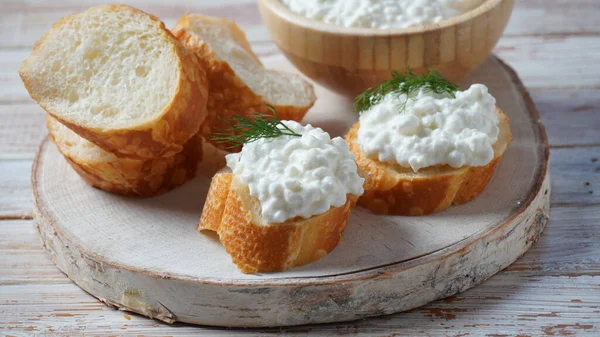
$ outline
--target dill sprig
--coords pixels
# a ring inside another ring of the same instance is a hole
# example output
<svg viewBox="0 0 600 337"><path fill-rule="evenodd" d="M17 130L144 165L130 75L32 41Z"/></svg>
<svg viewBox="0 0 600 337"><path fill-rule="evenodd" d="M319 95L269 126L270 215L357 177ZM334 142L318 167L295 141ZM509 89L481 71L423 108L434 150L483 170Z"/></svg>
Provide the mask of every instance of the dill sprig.
<svg viewBox="0 0 600 337"><path fill-rule="evenodd" d="M239 115L234 116L231 121L224 121L229 127L227 130L221 129L211 135L211 139L219 143L226 143L228 148L234 148L257 140L263 138L275 138L286 135L299 137L303 135L297 133L292 130L276 117L274 108L267 104L267 108L273 112L273 115L258 113L252 115L248 117Z"/></svg>
<svg viewBox="0 0 600 337"><path fill-rule="evenodd" d="M386 81L377 86L370 88L355 98L354 103L354 110L359 113L367 110L381 101L387 94L394 93L406 95L406 101L400 107L400 111L403 112L412 92L417 90L422 89L426 92L432 92L438 94L445 93L455 99L455 92L459 90L458 86L444 78L435 69L430 69L428 73L424 75L419 75L408 69L403 75L396 72L392 72L392 79Z"/></svg>

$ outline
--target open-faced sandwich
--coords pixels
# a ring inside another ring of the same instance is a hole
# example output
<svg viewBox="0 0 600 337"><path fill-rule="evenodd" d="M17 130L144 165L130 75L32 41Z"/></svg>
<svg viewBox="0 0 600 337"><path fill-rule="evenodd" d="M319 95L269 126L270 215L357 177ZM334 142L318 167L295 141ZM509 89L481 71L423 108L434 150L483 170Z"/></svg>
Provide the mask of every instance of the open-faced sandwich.
<svg viewBox="0 0 600 337"><path fill-rule="evenodd" d="M360 204L379 214L422 215L444 210L452 204L461 204L471 201L484 189L512 138L507 117L495 104L495 100L483 84L474 84L464 92L432 70L428 75L417 75L409 72L405 75L394 74L392 79L366 91L355 99L355 110L361 113L359 122L353 126L346 136L351 151L355 154L359 171L366 178L364 195L358 200Z"/></svg>
<svg viewBox="0 0 600 337"><path fill-rule="evenodd" d="M265 68L252 50L244 32L233 21L195 14L183 16L172 30L173 34L187 47L195 52L206 65L210 86L210 94L207 106L209 115L201 130L201 134L206 137L208 142L221 149L225 149L239 151L239 147L232 147L230 143L220 143L211 141L210 136L214 131L226 127L225 122L230 120L235 116L242 116L250 118L257 112L264 114L271 114L270 110L266 108L266 104L276 107L278 119L300 121L316 100L312 85L300 76Z"/></svg>
<svg viewBox="0 0 600 337"><path fill-rule="evenodd" d="M244 145L241 152L227 155L227 167L213 177L198 229L216 231L224 247L240 270L245 273L280 271L314 261L324 256L336 247L357 199L363 192L363 180L357 173L357 166L346 142L341 137L331 138L327 132L309 125L303 126L293 121L281 121L274 117L260 115L253 118L237 117L235 126L224 133L217 133L212 140Z"/></svg>

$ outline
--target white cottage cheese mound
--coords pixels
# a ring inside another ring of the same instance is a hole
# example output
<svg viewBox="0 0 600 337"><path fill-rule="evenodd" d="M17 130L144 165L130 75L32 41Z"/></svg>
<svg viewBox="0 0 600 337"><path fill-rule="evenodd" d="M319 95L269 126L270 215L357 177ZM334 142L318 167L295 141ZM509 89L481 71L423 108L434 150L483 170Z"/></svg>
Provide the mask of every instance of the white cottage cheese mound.
<svg viewBox="0 0 600 337"><path fill-rule="evenodd" d="M456 99L447 94L437 94L421 90L411 93L408 101L405 94L388 94L380 102L361 114L357 138L361 149L368 156L378 157L379 161L396 163L405 167L410 167L416 172L422 168L443 164L456 168L464 166L484 166L494 158L493 144L498 140L499 130L499 121L496 111L496 99L488 93L488 88L481 84L474 84L468 90L455 92ZM405 103L404 111L400 108Z"/></svg>
<svg viewBox="0 0 600 337"><path fill-rule="evenodd" d="M404 28L426 24L436 23L465 13L474 9L482 4L485 0L281 0L291 11L313 20L345 27L376 28L381 29Z"/></svg>
<svg viewBox="0 0 600 337"><path fill-rule="evenodd" d="M340 207L347 202L347 194L362 195L364 179L358 175L354 156L349 150L348 144L341 137L331 138L327 132L309 125L303 126L295 121L283 121L285 125L302 136L282 136L275 138L262 138L244 145L241 152L226 155L227 164L236 176L249 186L251 195L259 199L262 209L262 216L267 223L281 223L298 216L306 218L327 212L331 207Z"/></svg>

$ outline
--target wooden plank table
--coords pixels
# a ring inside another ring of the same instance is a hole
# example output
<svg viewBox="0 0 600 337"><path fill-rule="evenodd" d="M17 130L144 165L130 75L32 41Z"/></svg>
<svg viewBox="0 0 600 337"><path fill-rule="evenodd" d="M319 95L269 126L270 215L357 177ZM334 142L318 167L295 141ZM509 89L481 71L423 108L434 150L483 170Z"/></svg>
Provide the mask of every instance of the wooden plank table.
<svg viewBox="0 0 600 337"><path fill-rule="evenodd" d="M600 0L518 0L508 27L495 52L518 71L537 105L547 129L551 147L552 200L551 219L539 241L516 263L479 286L458 295L409 312L347 323L272 329L250 330L197 327L183 324L169 325L121 312L105 306L70 282L54 265L43 249L33 227L30 176L31 163L38 145L45 134L44 113L28 96L17 74L18 67L27 56L34 42L60 17L86 8L99 2L76 0L50 1L3 0L0 6L0 202L0 335L75 336L141 335L150 336L229 336L275 334L319 336L345 335L376 336L556 336L564 335L600 336L600 19ZM254 0L181 0L172 5L162 0L133 0L126 3L158 15L169 27L186 11L226 17L237 21L247 33L257 53L265 59L277 52L260 20Z"/></svg>

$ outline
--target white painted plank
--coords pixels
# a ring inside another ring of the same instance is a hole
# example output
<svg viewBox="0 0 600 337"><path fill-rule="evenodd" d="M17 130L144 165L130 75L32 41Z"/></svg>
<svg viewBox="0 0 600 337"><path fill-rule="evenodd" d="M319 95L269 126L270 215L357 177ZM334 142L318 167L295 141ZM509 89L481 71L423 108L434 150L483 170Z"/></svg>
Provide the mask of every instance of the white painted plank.
<svg viewBox="0 0 600 337"><path fill-rule="evenodd" d="M5 220L0 222L0 258L0 285L34 282L38 283L69 282L65 275L56 267L44 249L35 228L32 220Z"/></svg>
<svg viewBox="0 0 600 337"><path fill-rule="evenodd" d="M531 89L536 88L571 88L600 87L600 68L597 64L600 57L600 36L597 34L593 36L569 36L547 37L542 36L524 37L505 37L501 38L495 50L497 54L517 71L527 87Z"/></svg>
<svg viewBox="0 0 600 337"><path fill-rule="evenodd" d="M18 71L22 62L28 57L30 50L28 49L19 49L15 50L0 50L0 83L2 83L2 90L0 90L0 104L4 104L18 102L32 102L19 76Z"/></svg>
<svg viewBox="0 0 600 337"><path fill-rule="evenodd" d="M73 284L49 284L42 286L31 284L0 285L0 326L8 335L49 334L56 336L71 336L75 335L98 336L116 335L127 336L162 336L166 335L189 336L261 336L266 333L299 336L308 334L316 336L338 336L342 335L365 336L455 336L467 334L475 336L541 336L558 335L597 336L600 331L600 291L600 277L585 276L575 277L525 276L513 273L503 273L493 277L485 283L456 297L408 312L353 322L284 328L262 329L225 329L193 326L180 324L168 325L105 307Z"/></svg>
<svg viewBox="0 0 600 337"><path fill-rule="evenodd" d="M540 113L542 121L546 129L549 140L550 147L580 146L600 145L600 94L598 89L576 89L562 90L557 89L553 90L532 90L530 93Z"/></svg>
<svg viewBox="0 0 600 337"><path fill-rule="evenodd" d="M517 0L509 23L505 31L505 35L515 36L532 35L588 35L600 33L600 22L598 19L598 13L600 10L600 1L594 0Z"/></svg>
<svg viewBox="0 0 600 337"><path fill-rule="evenodd" d="M30 48L45 32L49 30L52 24L65 16L82 11L92 6L107 3L101 0L85 1L46 1L34 2L10 1L0 13L0 48L10 48L23 47ZM142 0L133 1L129 0L120 2L130 5L157 16L164 22L167 28L172 28L179 18L186 13L197 13L219 17L224 17L236 21L246 32L252 42L270 40L266 28L262 25L257 6L255 0L213 1L208 0L167 2L155 0L150 1Z"/></svg>
<svg viewBox="0 0 600 337"><path fill-rule="evenodd" d="M552 205L563 204L596 204L600 203L600 147L595 147L552 149L550 157L550 165L552 181L552 196L551 201Z"/></svg>
<svg viewBox="0 0 600 337"><path fill-rule="evenodd" d="M41 140L46 136L47 132L45 125L45 118L46 114L42 108L33 103L25 104L0 105L0 145L0 160L15 159L33 159Z"/></svg>
<svg viewBox="0 0 600 337"><path fill-rule="evenodd" d="M552 208L550 214L550 220L544 232L540 238L523 257L518 260L505 271L518 272L526 271L532 274L566 276L595 275L600 276L600 220L600 205L587 206L565 207L556 206Z"/></svg>
<svg viewBox="0 0 600 337"><path fill-rule="evenodd" d="M563 207L554 207L551 211L551 218L544 232L538 242L520 259L506 270L512 272L524 272L528 275L559 276L596 274L600 277L600 222L596 220L600 217L600 204L591 206ZM0 252L5 258L0 261L0 284L61 282L65 282L66 278L54 265L45 252L38 237L32 220L8 220L0 222Z"/></svg>
<svg viewBox="0 0 600 337"><path fill-rule="evenodd" d="M507 36L539 35L548 34L560 35L571 34L587 34L600 33L600 24L595 13L600 9L600 3L595 0L529 0L525 1L516 1L513 13L505 32ZM100 0L33 1L9 0L3 2L3 9L0 15L0 48L30 47L43 33L49 29L52 23L67 15L85 10L90 6L106 3ZM268 33L261 23L255 0L181 0L169 3L159 0L127 0L122 2L156 15L170 28L183 13L201 13L214 16L225 17L235 20L246 30L251 41L260 41L269 40Z"/></svg>
<svg viewBox="0 0 600 337"><path fill-rule="evenodd" d="M598 212L596 206L567 208L553 208L551 221L540 242L506 273L501 273L480 286L453 299L408 313L343 324L268 330L272 333L327 335L395 336L460 335L563 335L598 336L600 321L599 276L576 276L570 269L579 268L580 274L597 273L597 226ZM104 307L72 284L7 284L17 282L33 282L39 276L47 282L60 282L62 275L51 265L36 241L30 221L16 221L26 227L19 227L12 221L2 221L0 225L0 279L6 285L0 287L0 333L8 335L53 335L70 336L85 333L89 335L220 335L225 336L262 335L262 331L226 330L164 325L135 316L129 321L121 313ZM600 2L596 0L516 0L516 10L498 50L520 73L530 88L598 86L599 68L594 66L599 54L596 38L600 24L598 20ZM24 1L4 0L0 16L0 46L9 47L8 54L0 53L0 102L24 102L29 100L16 75L16 70L32 44L57 19L67 13L85 9L91 2L78 0L52 1ZM585 93L553 91L532 91L554 145L562 146L597 144L598 133L593 133L600 112L593 101L594 91L589 88ZM582 199L586 202L597 202L597 181L586 177L598 177L598 147L583 149L552 150L552 168L555 202L568 203ZM0 161L0 191L0 215L26 214L31 201L28 195L29 161ZM220 7L224 1L183 0L166 6L163 0L138 0L129 2L166 17L168 27L172 25L185 7L194 9L209 4ZM266 30L254 24L255 13L249 10L226 13L242 23L252 41L268 40ZM34 134L20 143L11 143L7 136L0 138L1 150L13 157L23 153L31 157L37 141ZM29 135L40 127L41 116L32 108L32 122L22 130ZM552 34L554 39L509 36ZM25 123L1 124L2 133ZM266 50L273 50L269 43L255 44ZM581 104L575 106L563 100L570 97ZM577 122L568 123L562 114L567 114ZM238 0L237 3L253 4L255 0ZM548 273L572 276L542 276ZM13 256L3 254L7 251L16 252ZM22 51L14 47L25 47Z"/></svg>
<svg viewBox="0 0 600 337"><path fill-rule="evenodd" d="M30 179L32 160L0 160L0 218L5 217L10 217L14 218L23 217L31 217L32 213L33 201L31 191Z"/></svg>
<svg viewBox="0 0 600 337"><path fill-rule="evenodd" d="M507 272L500 273L476 288L443 301L437 301L428 306L405 313L355 322L279 329L253 330L214 329L181 325L170 326L133 315L126 315L103 305L71 283L54 267L45 255L34 231L32 221L0 221L0 253L8 259L1 263L0 275L4 275L0 290L0 326L9 334L20 335L30 333L54 333L60 336L69 336L79 333L96 336L115 334L159 336L164 335L232 336L282 332L293 335L300 335L310 332L315 335L334 335L353 334L359 336L371 336L388 330L411 336L419 336L443 334L455 335L463 333L477 334L496 333L533 335L577 333L582 336L594 336L600 326L600 277L585 275L592 270L598 271L600 244L598 240L600 206L574 208L557 207L552 210L552 217L539 242ZM541 263L545 268L537 268Z"/></svg>

